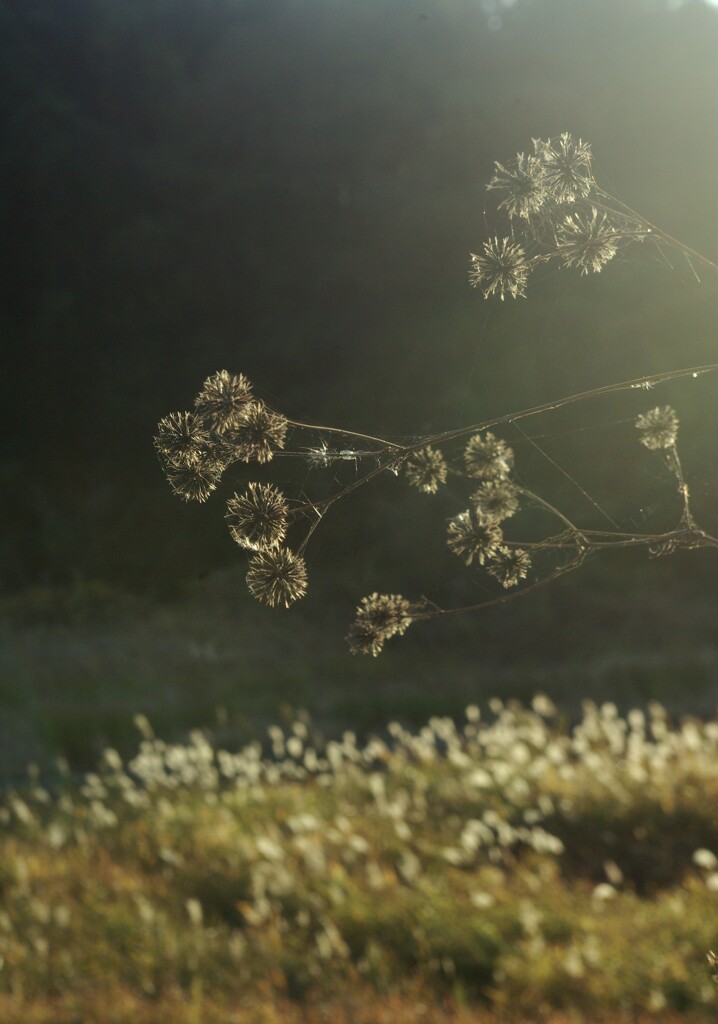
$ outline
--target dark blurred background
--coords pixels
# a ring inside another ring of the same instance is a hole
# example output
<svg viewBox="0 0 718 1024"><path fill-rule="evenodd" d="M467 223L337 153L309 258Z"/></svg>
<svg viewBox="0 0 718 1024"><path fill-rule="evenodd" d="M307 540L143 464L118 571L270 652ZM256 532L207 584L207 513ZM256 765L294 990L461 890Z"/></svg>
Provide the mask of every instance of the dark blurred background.
<svg viewBox="0 0 718 1024"><path fill-rule="evenodd" d="M527 300L488 304L467 283L468 254L502 226L485 199L494 163L566 129L592 143L597 177L604 187L698 251L718 261L718 59L718 6L699 0L104 0L0 0L0 213L5 256L2 279L0 629L3 773L62 754L87 767L106 743L133 744L132 712L143 711L167 734L210 724L229 740L305 706L324 731L377 729L392 716L416 720L498 694L525 699L544 689L572 709L584 697L638 703L657 698L678 711L713 712L718 694L716 558L708 551L649 561L644 552L598 560L552 587L484 615L411 630L378 660L349 657L342 638L359 597L375 589L454 604L480 599L485 588L445 550L445 519L461 508L447 498L427 499L390 476L337 506L309 547L310 595L286 614L258 608L245 591L243 558L226 534L221 498L190 508L170 495L153 454L152 436L159 417L190 405L205 376L222 367L249 375L258 394L291 417L399 438L452 428L613 381L716 360L717 281L676 252L643 246L589 278L548 268L531 279ZM638 412L669 401L681 415L681 449L701 524L718 532L716 377L595 400L529 423L544 448L626 530L671 524L676 494L660 463L638 449L632 422ZM603 525L575 487L519 435L508 431L524 479L572 506L584 525ZM291 490L307 484L305 464L283 458L261 473Z"/></svg>

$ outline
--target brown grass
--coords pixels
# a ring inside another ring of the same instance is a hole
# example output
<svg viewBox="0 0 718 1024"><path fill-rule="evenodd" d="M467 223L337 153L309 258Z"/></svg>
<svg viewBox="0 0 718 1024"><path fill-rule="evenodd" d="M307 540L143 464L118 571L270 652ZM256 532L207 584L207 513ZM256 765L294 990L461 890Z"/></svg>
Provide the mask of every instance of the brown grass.
<svg viewBox="0 0 718 1024"><path fill-rule="evenodd" d="M90 998L77 999L69 995L57 1000L27 1002L20 997L0 996L0 1020L5 1024L540 1024L696 1024L706 1024L714 1018L708 1010L703 1014L682 1015L674 1013L655 1014L633 1011L597 1013L587 1016L579 1012L554 1012L539 1006L531 1017L503 1012L498 1013L481 1006L460 1005L449 997L440 1002L419 988L409 986L401 990L379 994L369 989L353 989L342 997L301 1004L270 996L246 998L236 1002L217 1001L198 990L188 997L178 989L166 992L160 999L142 998L127 989L114 988L110 991L98 991Z"/></svg>

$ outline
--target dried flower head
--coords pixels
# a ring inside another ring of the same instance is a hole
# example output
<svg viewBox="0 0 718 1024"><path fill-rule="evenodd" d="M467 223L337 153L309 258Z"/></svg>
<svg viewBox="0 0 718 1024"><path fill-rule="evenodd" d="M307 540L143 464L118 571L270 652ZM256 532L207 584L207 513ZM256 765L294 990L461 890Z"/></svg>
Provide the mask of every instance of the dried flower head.
<svg viewBox="0 0 718 1024"><path fill-rule="evenodd" d="M308 587L306 565L303 559L285 547L278 546L258 553L250 558L249 567L246 577L247 584L252 596L271 607L281 604L288 608L291 604L305 595Z"/></svg>
<svg viewBox="0 0 718 1024"><path fill-rule="evenodd" d="M257 551L265 551L282 543L286 535L288 523L288 504L286 498L278 488L272 485L251 482L248 486L248 490L241 496L235 493L228 501L226 519L232 537L240 546Z"/></svg>
<svg viewBox="0 0 718 1024"><path fill-rule="evenodd" d="M486 570L506 589L517 585L521 579L525 579L531 566L531 558L527 551L520 548L512 548L502 544L492 556L492 562Z"/></svg>
<svg viewBox="0 0 718 1024"><path fill-rule="evenodd" d="M181 465L171 465L167 467L166 472L167 479L173 492L184 501L195 501L202 502L206 501L219 484L221 477L221 469L207 462L196 462L191 464Z"/></svg>
<svg viewBox="0 0 718 1024"><path fill-rule="evenodd" d="M447 543L451 551L464 559L467 565L471 565L474 557L482 566L486 559L492 557L503 540L503 535L500 526L493 522L484 522L470 509L459 514L449 521Z"/></svg>
<svg viewBox="0 0 718 1024"><path fill-rule="evenodd" d="M435 493L446 480L447 474L447 465L441 451L428 446L411 454L408 458L405 465L405 472L408 482L422 491L430 494Z"/></svg>
<svg viewBox="0 0 718 1024"><path fill-rule="evenodd" d="M404 633L413 620L413 608L410 602L400 595L382 595L375 593L362 599L356 611L356 617L346 637L352 654L361 653L376 656L381 652L385 641L395 635Z"/></svg>
<svg viewBox="0 0 718 1024"><path fill-rule="evenodd" d="M560 203L572 203L578 198L586 197L590 193L594 181L591 166L592 155L590 145L579 140L575 142L567 131L556 140L533 140L536 155L543 165L543 183L549 194Z"/></svg>
<svg viewBox="0 0 718 1024"><path fill-rule="evenodd" d="M201 421L196 415L190 412L174 412L159 421L157 434L154 439L154 446L165 466L175 466L188 465L200 461L210 444L210 438Z"/></svg>
<svg viewBox="0 0 718 1024"><path fill-rule="evenodd" d="M558 254L564 265L568 267L579 267L583 275L590 270L597 273L615 256L620 235L610 222L606 215L591 207L591 214L575 212L565 218L556 230L556 242Z"/></svg>
<svg viewBox="0 0 718 1024"><path fill-rule="evenodd" d="M507 167L495 161L495 172L486 189L500 191L505 195L497 206L506 210L510 218L516 216L527 219L539 212L548 195L543 179L544 171L543 164L538 157L519 153L513 163Z"/></svg>
<svg viewBox="0 0 718 1024"><path fill-rule="evenodd" d="M231 374L226 370L221 370L206 379L200 392L195 399L196 413L206 420L211 429L221 434L236 424L239 415L244 407L252 398L251 384L243 374Z"/></svg>
<svg viewBox="0 0 718 1024"><path fill-rule="evenodd" d="M475 478L485 480L496 480L505 478L510 472L513 465L514 456L513 451L503 440L496 438L490 431L483 434L474 434L467 443L464 452L464 459L468 475Z"/></svg>
<svg viewBox="0 0 718 1024"><path fill-rule="evenodd" d="M481 288L485 298L497 293L503 302L507 293L512 297L525 296L525 288L530 267L525 251L520 245L511 242L509 238L500 239L496 237L483 243L483 254L470 254L472 265L470 269L469 278L472 286Z"/></svg>
<svg viewBox="0 0 718 1024"><path fill-rule="evenodd" d="M658 450L672 447L676 442L679 422L676 412L671 406L667 405L663 407L656 407L648 412L638 416L635 422L635 426L641 433L639 440L641 444L652 450Z"/></svg>
<svg viewBox="0 0 718 1024"><path fill-rule="evenodd" d="M222 472L240 458L240 454L235 443L233 443L229 433L224 434L212 433L210 440L210 445L207 450L203 455L201 461L206 464L212 465Z"/></svg>
<svg viewBox="0 0 718 1024"><path fill-rule="evenodd" d="M351 625L345 638L351 654L370 654L375 658L381 653L386 637L375 625L366 619L357 618Z"/></svg>
<svg viewBox="0 0 718 1024"><path fill-rule="evenodd" d="M481 521L497 524L514 515L519 507L519 489L508 480L490 480L483 483L471 496L474 512Z"/></svg>
<svg viewBox="0 0 718 1024"><path fill-rule="evenodd" d="M246 462L256 459L260 463L269 462L273 457L275 449L280 449L284 447L288 423L284 416L270 409L261 401L253 401L244 405L235 423L227 433L227 438L234 446L239 459Z"/></svg>

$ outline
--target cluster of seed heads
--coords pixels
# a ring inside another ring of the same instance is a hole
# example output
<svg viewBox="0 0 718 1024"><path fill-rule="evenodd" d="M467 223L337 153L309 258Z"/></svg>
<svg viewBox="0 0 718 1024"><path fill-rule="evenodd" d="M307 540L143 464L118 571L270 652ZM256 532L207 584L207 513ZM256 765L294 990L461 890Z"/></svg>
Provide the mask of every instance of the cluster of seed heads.
<svg viewBox="0 0 718 1024"><path fill-rule="evenodd" d="M643 544L653 556L669 554L681 548L718 547L718 541L696 526L677 449L678 417L670 405L655 407L635 419L641 445L659 454L677 482L682 504L678 527L658 535L579 529L562 511L512 478L515 460L512 448L488 428L577 401L586 395L574 396L521 414L425 438L409 445L340 429L294 422L256 398L247 377L222 369L206 379L190 411L171 413L160 421L154 443L170 487L181 500L205 502L218 487L227 469L237 464L265 465L278 453L305 459L308 469L318 472L350 463L358 477L360 465L370 462L369 471L321 500L312 501L303 493L290 500L275 484L251 481L227 500L225 519L233 541L248 554L247 584L251 595L266 605L288 607L307 593L306 544L332 504L385 470L399 476L425 495L435 495L448 484L463 481L466 502L446 522L447 549L473 571L481 570L501 587L500 595L460 609L442 609L425 598L413 602L400 595L374 593L361 600L347 638L351 652L378 655L389 638L403 634L413 622L455 612L472 611L508 598L502 591L532 589L578 566L591 549ZM519 153L510 164L497 163L488 189L500 196L498 204L513 224L511 237L489 239L472 259L471 280L488 297L524 296L529 272L537 264L553 258L584 273L600 271L624 243L653 236L718 269L603 191L593 176L591 146L565 132L554 140L533 139L533 153ZM559 522L559 531L537 540L515 539L515 517L521 509L538 507ZM289 453L286 449L289 430L312 434L312 443ZM656 379L643 379L597 390L601 392L654 385ZM310 526L291 548L287 542L289 530L309 519ZM540 572L539 557L549 554L554 562L549 572ZM685 370L659 376L663 379L699 373Z"/></svg>
<svg viewBox="0 0 718 1024"><path fill-rule="evenodd" d="M285 445L288 423L284 416L253 397L251 384L244 375L221 370L206 379L195 401L195 411L171 413L160 421L154 443L170 487L183 500L205 502L218 486L225 471L236 462L265 464ZM251 595L269 606L282 605L287 607L307 592L307 575L304 560L283 544L289 523L290 509L286 498L279 489L270 484L250 482L244 494L235 494L228 500L226 519L232 537L237 544L251 552L247 582Z"/></svg>
<svg viewBox="0 0 718 1024"><path fill-rule="evenodd" d="M470 437L464 449L463 458L466 477L479 481L479 486L470 496L470 506L449 521L447 542L451 551L470 565L475 561L482 566L488 562L487 571L506 588L515 586L526 577L531 566L531 558L526 550L506 544L501 525L518 511L520 504L520 490L509 477L514 461L513 450L503 441L487 431L483 434L477 433Z"/></svg>
<svg viewBox="0 0 718 1024"><path fill-rule="evenodd" d="M520 509L524 490L510 478L515 459L513 449L490 431L473 433L465 443L460 458L453 460L438 447L429 445L414 451L404 460L406 482L426 494L435 495L448 478L462 478L475 486L469 496L469 507L449 519L447 526L447 546L470 567L482 567L504 589L514 588L528 578L533 566L532 555L522 543L505 537L505 525ZM412 603L400 595L386 595L374 593L361 601L347 639L351 652L376 656L382 652L385 642L395 635L402 635L417 618L432 617L425 603ZM639 432L639 442L651 450L675 449L679 418L670 406L655 408L637 417L635 425ZM667 543L672 551L681 546L676 540ZM651 551L654 555L669 553L667 549Z"/></svg>
<svg viewBox="0 0 718 1024"><path fill-rule="evenodd" d="M623 244L643 240L652 229L645 221L602 190L593 177L591 146L565 132L557 138L548 140L533 139L533 154L518 153L509 164L495 163L495 172L487 188L499 196L498 208L508 215L511 226L511 237L493 237L484 242L480 252L471 254L470 283L481 289L485 297L524 297L529 273L539 264L556 258L563 267L576 268L583 274L600 272Z"/></svg>
<svg viewBox="0 0 718 1024"><path fill-rule="evenodd" d="M421 610L421 606L414 606L405 598L400 595L382 595L375 593L362 599L356 611L356 617L347 636L347 642L352 653L371 654L376 657L381 651L386 640L395 635L402 635L414 620L415 613Z"/></svg>

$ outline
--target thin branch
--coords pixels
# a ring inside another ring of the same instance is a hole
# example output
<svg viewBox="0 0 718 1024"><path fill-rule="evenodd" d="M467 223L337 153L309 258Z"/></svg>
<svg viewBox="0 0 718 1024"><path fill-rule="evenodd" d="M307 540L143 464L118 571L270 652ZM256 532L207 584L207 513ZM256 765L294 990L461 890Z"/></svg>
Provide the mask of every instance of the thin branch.
<svg viewBox="0 0 718 1024"><path fill-rule="evenodd" d="M422 621L457 614L468 613L507 603L511 600L534 591L548 584L558 578L578 568L588 554L587 550L581 549L571 561L560 567L552 573L534 583L498 597L470 605L456 608L446 609L439 608L433 611L419 612L412 615L413 622Z"/></svg>
<svg viewBox="0 0 718 1024"><path fill-rule="evenodd" d="M610 202L615 204L625 211L638 222L645 227L647 231L684 253L689 255L700 263L718 273L718 265L711 260L650 222L644 217L625 203L605 191L596 184L597 192Z"/></svg>

